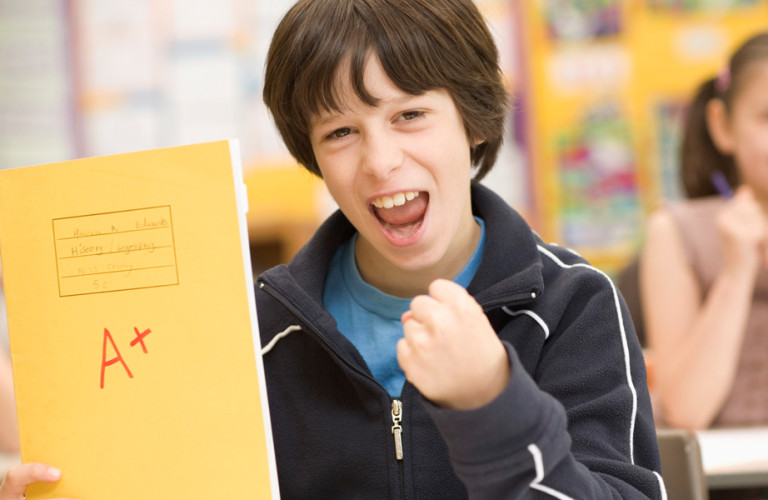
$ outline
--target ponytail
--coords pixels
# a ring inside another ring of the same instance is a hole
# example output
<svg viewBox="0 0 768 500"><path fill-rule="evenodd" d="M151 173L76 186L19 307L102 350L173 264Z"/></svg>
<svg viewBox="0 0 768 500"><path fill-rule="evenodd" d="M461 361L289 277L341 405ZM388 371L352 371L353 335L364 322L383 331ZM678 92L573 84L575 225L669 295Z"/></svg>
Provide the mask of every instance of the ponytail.
<svg viewBox="0 0 768 500"><path fill-rule="evenodd" d="M732 156L721 153L715 145L710 135L707 123L706 114L707 105L711 99L719 98L719 93L716 87L716 78L711 78L700 85L694 99L690 105L684 125L684 132L681 149L681 180L684 193L689 198L695 198L716 195L717 191L710 180L714 171L721 171L732 186L737 186L740 182L739 175Z"/></svg>

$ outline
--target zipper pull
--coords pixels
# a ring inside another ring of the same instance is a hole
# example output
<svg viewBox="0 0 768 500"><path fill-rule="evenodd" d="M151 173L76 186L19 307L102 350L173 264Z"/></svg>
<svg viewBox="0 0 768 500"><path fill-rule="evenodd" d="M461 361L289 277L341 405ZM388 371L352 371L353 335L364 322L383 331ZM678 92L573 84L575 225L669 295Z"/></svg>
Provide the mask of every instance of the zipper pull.
<svg viewBox="0 0 768 500"><path fill-rule="evenodd" d="M402 427L400 423L402 419L402 402L396 399L392 401L392 422L393 420L392 432L394 436L395 444L396 460L403 460L402 433Z"/></svg>

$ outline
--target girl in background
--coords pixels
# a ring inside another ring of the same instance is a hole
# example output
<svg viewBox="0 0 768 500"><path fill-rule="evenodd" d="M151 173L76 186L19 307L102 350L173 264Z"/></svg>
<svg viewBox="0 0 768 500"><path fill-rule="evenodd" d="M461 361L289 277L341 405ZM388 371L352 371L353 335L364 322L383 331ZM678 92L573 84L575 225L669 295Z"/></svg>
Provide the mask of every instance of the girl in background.
<svg viewBox="0 0 768 500"><path fill-rule="evenodd" d="M719 76L702 83L690 109L682 149L682 181L688 200L663 207L651 216L642 257L640 279L647 339L654 358L654 386L662 420L672 426L690 429L768 424L768 346L768 158L768 32L749 38L734 54Z"/></svg>

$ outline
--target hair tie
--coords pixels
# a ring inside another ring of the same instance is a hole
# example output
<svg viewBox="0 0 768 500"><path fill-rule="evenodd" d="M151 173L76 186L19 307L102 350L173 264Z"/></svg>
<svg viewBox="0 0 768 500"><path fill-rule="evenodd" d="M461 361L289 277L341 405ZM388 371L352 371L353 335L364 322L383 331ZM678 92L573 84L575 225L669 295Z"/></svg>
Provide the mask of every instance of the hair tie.
<svg viewBox="0 0 768 500"><path fill-rule="evenodd" d="M720 71L716 79L715 84L716 89L722 94L728 91L731 83L731 76L729 66L725 65Z"/></svg>

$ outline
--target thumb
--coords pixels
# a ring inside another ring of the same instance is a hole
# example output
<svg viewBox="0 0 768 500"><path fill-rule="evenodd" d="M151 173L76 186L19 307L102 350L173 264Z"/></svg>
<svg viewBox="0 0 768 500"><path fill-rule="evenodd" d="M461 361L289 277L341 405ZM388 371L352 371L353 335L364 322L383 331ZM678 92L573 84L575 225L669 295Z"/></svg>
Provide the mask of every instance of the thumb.
<svg viewBox="0 0 768 500"><path fill-rule="evenodd" d="M0 497L4 500L18 500L23 499L27 486L36 482L53 482L58 481L61 477L61 473L59 469L40 463L27 463L11 468L0 486Z"/></svg>

